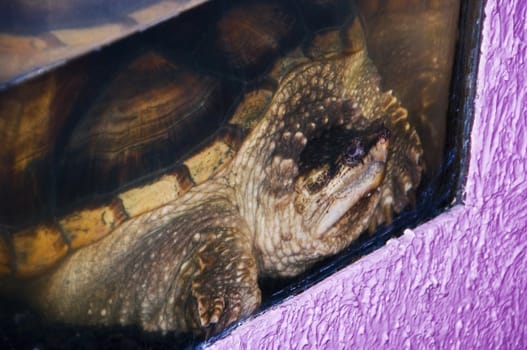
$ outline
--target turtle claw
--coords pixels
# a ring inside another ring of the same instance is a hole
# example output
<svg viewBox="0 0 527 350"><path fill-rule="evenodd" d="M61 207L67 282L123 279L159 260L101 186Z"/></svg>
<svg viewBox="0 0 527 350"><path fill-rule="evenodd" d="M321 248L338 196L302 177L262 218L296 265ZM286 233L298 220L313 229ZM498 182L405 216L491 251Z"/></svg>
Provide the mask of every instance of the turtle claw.
<svg viewBox="0 0 527 350"><path fill-rule="evenodd" d="M260 290L257 283L256 261L251 252L249 243L244 241L245 236L234 229L225 227L214 229L217 233L208 232L208 238L201 242L196 251L197 255L193 256L193 262L188 266L194 266L193 270L184 275L191 278L190 290L187 299L186 317L188 326L196 333L208 337L218 333L236 321L251 314L260 304Z"/></svg>
<svg viewBox="0 0 527 350"><path fill-rule="evenodd" d="M198 306L197 306L201 327L206 328L210 326L219 322L221 317L224 310L225 304L224 300L221 296L213 299L211 304L209 303L211 300L206 300L210 298L204 297L198 298Z"/></svg>
<svg viewBox="0 0 527 350"><path fill-rule="evenodd" d="M224 283L227 281L221 281L222 285L215 284L221 282L211 280L211 284L200 286L200 293L204 292L208 289L209 293L196 298L197 305L195 311L197 318L197 327L200 333L204 333L207 338L220 332L233 323L242 318L247 316L255 310L259 304L260 300L260 292L257 286L250 287L245 285L237 285L234 280L226 285ZM194 296L197 293L193 292Z"/></svg>
<svg viewBox="0 0 527 350"><path fill-rule="evenodd" d="M215 306L212 311L212 312L209 317L208 323L209 324L205 325L202 323L202 327L203 326L207 326L211 324L215 324L219 322L221 315L223 311L223 306L220 308L216 306ZM203 323L204 318L201 319Z"/></svg>

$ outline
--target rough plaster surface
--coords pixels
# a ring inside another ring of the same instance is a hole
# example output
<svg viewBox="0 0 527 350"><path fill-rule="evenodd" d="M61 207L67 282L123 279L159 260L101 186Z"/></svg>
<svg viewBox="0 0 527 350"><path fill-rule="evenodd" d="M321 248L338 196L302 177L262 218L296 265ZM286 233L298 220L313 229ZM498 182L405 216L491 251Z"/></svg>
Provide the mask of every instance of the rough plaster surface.
<svg viewBox="0 0 527 350"><path fill-rule="evenodd" d="M527 0L508 1L488 0L485 11L474 124L471 139L471 151L465 205L457 207L397 239L305 292L288 300L240 326L228 337L210 345L210 349L250 348L255 349L280 348L325 349L360 348L450 348L527 349L527 302L525 292L527 285L527 83Z"/></svg>

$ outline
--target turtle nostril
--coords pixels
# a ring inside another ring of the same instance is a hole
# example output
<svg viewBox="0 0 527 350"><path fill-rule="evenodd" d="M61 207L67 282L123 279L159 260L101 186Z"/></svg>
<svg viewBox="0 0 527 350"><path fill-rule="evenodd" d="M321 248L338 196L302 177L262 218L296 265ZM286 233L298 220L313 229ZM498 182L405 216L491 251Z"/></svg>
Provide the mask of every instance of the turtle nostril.
<svg viewBox="0 0 527 350"><path fill-rule="evenodd" d="M391 135L391 131L387 128L384 127L383 130L382 130L379 138L383 140L383 141L387 141L390 140Z"/></svg>

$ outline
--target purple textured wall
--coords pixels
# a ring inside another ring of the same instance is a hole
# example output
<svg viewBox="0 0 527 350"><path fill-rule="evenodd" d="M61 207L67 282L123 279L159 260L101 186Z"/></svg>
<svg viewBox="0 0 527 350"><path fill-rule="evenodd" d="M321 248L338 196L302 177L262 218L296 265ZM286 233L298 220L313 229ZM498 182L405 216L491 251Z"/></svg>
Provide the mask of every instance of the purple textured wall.
<svg viewBox="0 0 527 350"><path fill-rule="evenodd" d="M527 298L524 292L527 288L527 115L527 0L506 1L488 0L485 10L474 123L471 139L471 156L466 187L466 203L405 234L302 294L288 300L240 326L228 337L210 345L210 349L252 348L256 349L275 348L331 349L344 348L512 348L527 349Z"/></svg>

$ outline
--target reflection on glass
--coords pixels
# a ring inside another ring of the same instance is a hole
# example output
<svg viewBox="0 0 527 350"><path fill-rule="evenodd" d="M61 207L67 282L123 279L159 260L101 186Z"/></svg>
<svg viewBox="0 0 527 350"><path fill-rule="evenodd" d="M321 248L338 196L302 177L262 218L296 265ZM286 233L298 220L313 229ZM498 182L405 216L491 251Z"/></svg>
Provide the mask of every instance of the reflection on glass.
<svg viewBox="0 0 527 350"><path fill-rule="evenodd" d="M187 12L152 29L0 91L0 197L0 278L14 283L43 315L72 325L109 325L130 326L145 330L191 333L202 338L220 332L231 323L254 312L284 285L300 282L299 290L326 273L354 259L344 255L351 244L381 245L375 238L409 225L405 218L438 193L433 179L442 168L449 89L459 7L457 1L357 1L329 0L255 1L214 1ZM118 6L99 2L20 2L4 10L19 18L3 27L0 50L7 50L5 72L8 81L25 63L43 68L42 58L70 57L74 50L100 44L122 28L160 19L159 15L182 10L181 2L127 2ZM51 54L48 45L67 52L67 56ZM344 250L333 262L320 261ZM82 20L72 14L91 14ZM38 289L30 281L39 277Z"/></svg>
<svg viewBox="0 0 527 350"><path fill-rule="evenodd" d="M459 1L455 0L441 1L401 0L399 1L360 1L367 31L369 51L381 74L385 88L392 89L408 110L412 122L417 128L425 148L425 157L428 170L433 173L438 170L441 163L445 138L450 78L456 40L459 6Z"/></svg>
<svg viewBox="0 0 527 350"><path fill-rule="evenodd" d="M116 40L159 23L204 1L204 0L183 1L171 0L135 0L117 1L95 0L16 0L0 2L0 88L31 77L91 50L96 50Z"/></svg>

